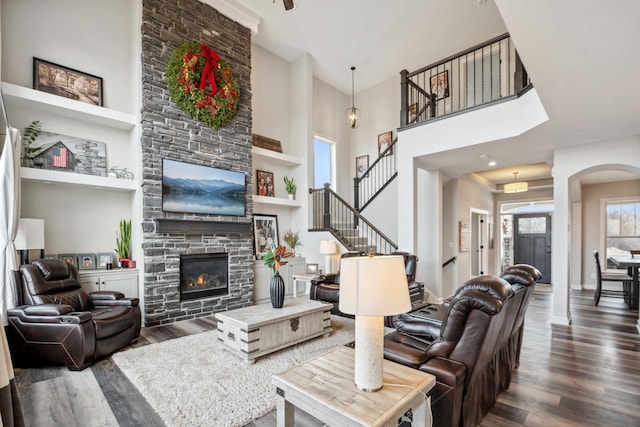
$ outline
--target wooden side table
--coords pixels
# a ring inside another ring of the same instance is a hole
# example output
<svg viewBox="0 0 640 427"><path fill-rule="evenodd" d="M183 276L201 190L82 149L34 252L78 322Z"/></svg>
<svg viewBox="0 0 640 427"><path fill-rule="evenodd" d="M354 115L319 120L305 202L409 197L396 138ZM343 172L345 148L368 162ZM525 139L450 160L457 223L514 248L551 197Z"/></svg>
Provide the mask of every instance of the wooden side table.
<svg viewBox="0 0 640 427"><path fill-rule="evenodd" d="M434 376L387 360L383 362L384 375L383 380L385 385L378 392L363 392L354 385L354 350L345 346L341 346L325 354L272 377L277 393L277 426L282 427L294 427L294 407L298 407L321 421L333 426L344 426L348 425L397 427L399 418L411 409L413 414L413 426L425 427L431 425L430 404L423 394L428 392L435 386L436 380Z"/></svg>

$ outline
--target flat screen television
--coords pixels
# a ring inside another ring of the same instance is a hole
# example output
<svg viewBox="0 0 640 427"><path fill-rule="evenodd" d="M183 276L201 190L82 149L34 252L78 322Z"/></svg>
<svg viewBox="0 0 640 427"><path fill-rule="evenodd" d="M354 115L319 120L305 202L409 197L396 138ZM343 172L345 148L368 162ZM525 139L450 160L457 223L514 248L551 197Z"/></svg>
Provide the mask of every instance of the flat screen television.
<svg viewBox="0 0 640 427"><path fill-rule="evenodd" d="M163 158L162 175L162 211L172 212L240 216L245 216L245 199L246 187L245 174L240 172L192 164Z"/></svg>

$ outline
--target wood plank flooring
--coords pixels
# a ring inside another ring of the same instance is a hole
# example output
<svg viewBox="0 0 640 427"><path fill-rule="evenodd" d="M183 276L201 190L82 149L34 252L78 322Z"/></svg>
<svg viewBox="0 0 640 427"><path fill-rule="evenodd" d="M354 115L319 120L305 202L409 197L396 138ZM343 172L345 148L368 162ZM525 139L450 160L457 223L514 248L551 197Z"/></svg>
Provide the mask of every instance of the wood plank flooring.
<svg viewBox="0 0 640 427"><path fill-rule="evenodd" d="M550 325L551 294L545 285L537 287L527 313L520 366L514 374L510 388L501 394L496 405L481 423L481 427L522 426L640 426L640 337L637 329L638 311L627 311L621 299L603 297L598 307L593 306L593 291L571 292L572 326ZM153 409L108 357L81 372L71 372L61 367L38 369L16 369L16 378L28 427L67 426L164 426ZM144 328L136 347L215 329L215 321L211 316L153 328ZM296 411L296 427L318 427L324 424L301 411ZM252 427L276 426L276 417L274 411L248 425Z"/></svg>

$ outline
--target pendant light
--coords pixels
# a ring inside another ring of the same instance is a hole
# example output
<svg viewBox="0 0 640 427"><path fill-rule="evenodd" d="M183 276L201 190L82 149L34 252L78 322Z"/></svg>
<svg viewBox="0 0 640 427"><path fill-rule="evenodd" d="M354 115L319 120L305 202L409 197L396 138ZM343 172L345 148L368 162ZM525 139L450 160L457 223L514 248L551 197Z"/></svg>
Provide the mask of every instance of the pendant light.
<svg viewBox="0 0 640 427"><path fill-rule="evenodd" d="M506 193L513 193L524 192L528 191L528 183L526 182L518 182L517 179L517 174L520 172L515 171L514 173L513 171L514 178L514 182L505 184L503 189L505 194Z"/></svg>
<svg viewBox="0 0 640 427"><path fill-rule="evenodd" d="M283 0L285 9L286 11L295 9L295 7L294 0Z"/></svg>
<svg viewBox="0 0 640 427"><path fill-rule="evenodd" d="M346 110L346 119L347 125L351 128L357 128L359 125L360 114L360 110L355 107L354 88L354 72L356 67L352 65L351 69L352 73L352 106Z"/></svg>

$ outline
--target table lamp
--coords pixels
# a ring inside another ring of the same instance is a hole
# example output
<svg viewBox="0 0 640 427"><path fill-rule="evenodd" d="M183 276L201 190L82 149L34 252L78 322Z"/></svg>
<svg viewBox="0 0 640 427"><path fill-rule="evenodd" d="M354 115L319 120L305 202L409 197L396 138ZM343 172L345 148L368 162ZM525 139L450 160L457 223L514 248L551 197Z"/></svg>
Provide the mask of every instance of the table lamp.
<svg viewBox="0 0 640 427"><path fill-rule="evenodd" d="M332 272L332 261L331 256L338 253L338 248L336 242L332 240L323 240L320 242L320 246L319 250L321 254L325 255L325 274Z"/></svg>
<svg viewBox="0 0 640 427"><path fill-rule="evenodd" d="M21 264L29 264L29 250L34 249L41 249L41 258L44 258L45 239L44 236L44 220L40 219L20 218L16 237L14 242L16 249L20 251L20 260Z"/></svg>
<svg viewBox="0 0 640 427"><path fill-rule="evenodd" d="M383 384L384 328L384 316L409 312L411 306L403 256L399 255L392 256L366 256L345 258L341 260L340 275L340 295L339 308L342 312L355 315L355 383L357 388L364 391L371 392L381 389Z"/></svg>

